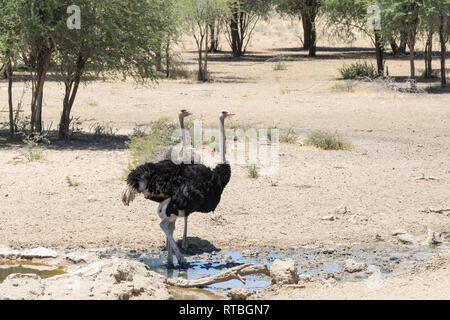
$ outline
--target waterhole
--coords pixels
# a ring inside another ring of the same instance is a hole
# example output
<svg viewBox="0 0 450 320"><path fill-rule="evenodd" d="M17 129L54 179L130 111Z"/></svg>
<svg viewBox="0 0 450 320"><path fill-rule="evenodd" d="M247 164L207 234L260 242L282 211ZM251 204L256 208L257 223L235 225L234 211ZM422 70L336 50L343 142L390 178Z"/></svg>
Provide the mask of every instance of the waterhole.
<svg viewBox="0 0 450 320"><path fill-rule="evenodd" d="M338 281L364 281L384 278L397 275L408 270L416 261L429 259L433 254L432 248L413 249L400 247L361 247L341 246L330 248L297 248L283 249L271 248L264 250L225 251L205 252L201 254L185 255L188 265L187 270L173 269L168 269L166 265L167 254L159 249L148 252L140 252L110 251L102 253L101 258L119 257L132 259L145 263L150 269L167 277L181 277L187 279L193 279L213 275L230 268L247 263L270 266L275 259L290 259L296 262L299 275L307 275L321 279L328 279L333 278ZM186 289L171 287L170 290L175 299L182 300L204 300L223 299L231 289L236 288L251 289L257 291L268 287L272 279L263 275L253 275L246 277L246 285L237 280L214 284L202 289ZM346 262L350 259L367 266L363 271L350 273L346 269Z"/></svg>
<svg viewBox="0 0 450 320"><path fill-rule="evenodd" d="M53 266L41 263L31 262L33 261L11 260L0 260L0 283L2 283L9 275L14 274L35 274L44 279L63 274L65 273L64 267Z"/></svg>

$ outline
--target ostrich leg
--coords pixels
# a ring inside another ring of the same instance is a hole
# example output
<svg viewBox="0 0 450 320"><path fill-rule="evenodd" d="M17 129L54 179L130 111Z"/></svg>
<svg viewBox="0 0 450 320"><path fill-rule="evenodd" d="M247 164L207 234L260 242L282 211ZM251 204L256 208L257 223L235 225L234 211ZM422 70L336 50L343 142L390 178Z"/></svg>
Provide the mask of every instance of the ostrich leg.
<svg viewBox="0 0 450 320"><path fill-rule="evenodd" d="M184 230L182 244L182 248L185 252L186 251L188 247L187 240L187 230L188 218L186 215L184 218L185 225L184 223Z"/></svg>
<svg viewBox="0 0 450 320"><path fill-rule="evenodd" d="M173 250L171 246L170 247L170 243L166 236L166 241L168 256L168 261L167 263L169 268L173 268L174 267L173 260ZM175 229L175 222L170 222L169 225L169 229L171 233L171 234L173 238L173 233Z"/></svg>
<svg viewBox="0 0 450 320"><path fill-rule="evenodd" d="M161 221L160 226L165 234L166 234L167 240L171 248L169 249L173 250L177 258L180 267L184 267L185 265L185 261L180 251L173 238L170 228L171 223L169 219L170 218L165 218Z"/></svg>

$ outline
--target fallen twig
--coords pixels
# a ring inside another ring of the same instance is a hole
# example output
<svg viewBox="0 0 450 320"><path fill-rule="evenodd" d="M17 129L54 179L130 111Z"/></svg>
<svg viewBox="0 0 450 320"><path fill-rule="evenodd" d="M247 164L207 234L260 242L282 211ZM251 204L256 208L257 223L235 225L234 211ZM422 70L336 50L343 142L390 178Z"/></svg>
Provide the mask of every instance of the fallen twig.
<svg viewBox="0 0 450 320"><path fill-rule="evenodd" d="M426 208L428 209L422 210L421 211L421 212L430 213L431 213L446 214L444 213L450 214L450 208L438 209Z"/></svg>
<svg viewBox="0 0 450 320"><path fill-rule="evenodd" d="M259 274L270 275L268 268L264 265L255 266L251 264L245 264L224 271L212 276L208 276L196 279L189 280L181 278L171 278L167 279L168 285L184 288L201 288L212 284L224 282L237 279L238 280L245 284L246 282L243 277L248 275Z"/></svg>
<svg viewBox="0 0 450 320"><path fill-rule="evenodd" d="M439 181L440 179L436 177L426 177L424 174L420 177L415 178L416 181L420 181L418 180L425 181Z"/></svg>

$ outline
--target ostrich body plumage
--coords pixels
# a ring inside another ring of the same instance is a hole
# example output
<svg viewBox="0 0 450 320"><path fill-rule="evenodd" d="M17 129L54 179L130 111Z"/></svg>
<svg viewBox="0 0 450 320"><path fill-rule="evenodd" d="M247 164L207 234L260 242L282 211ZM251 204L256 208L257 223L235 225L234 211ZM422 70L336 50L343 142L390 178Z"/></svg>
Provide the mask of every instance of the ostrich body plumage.
<svg viewBox="0 0 450 320"><path fill-rule="evenodd" d="M215 210L220 201L222 193L229 181L231 176L231 169L229 164L219 164L213 170L201 164L175 164L169 160L156 163L148 163L140 166L130 173L127 180L127 184L131 189L132 194L141 193L148 199L160 203L170 199L165 211L165 216L177 215L188 216L193 212L200 212L207 213ZM125 192L122 199L125 205L130 204Z"/></svg>

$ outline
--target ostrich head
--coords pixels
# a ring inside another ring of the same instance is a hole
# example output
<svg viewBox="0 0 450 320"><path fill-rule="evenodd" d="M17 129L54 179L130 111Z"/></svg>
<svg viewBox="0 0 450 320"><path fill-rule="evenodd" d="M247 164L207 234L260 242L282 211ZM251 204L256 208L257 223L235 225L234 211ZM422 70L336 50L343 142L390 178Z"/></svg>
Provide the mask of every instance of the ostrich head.
<svg viewBox="0 0 450 320"><path fill-rule="evenodd" d="M184 130L185 126L184 125L184 118L188 117L189 116L193 114L189 111L185 109L181 109L179 113L179 120L181 129ZM184 132L183 133L184 135Z"/></svg>
<svg viewBox="0 0 450 320"><path fill-rule="evenodd" d="M235 115L235 114L228 112L230 111L225 110L221 110L221 113L220 111L219 117L221 120L227 118L227 117Z"/></svg>
<svg viewBox="0 0 450 320"><path fill-rule="evenodd" d="M189 116L193 114L189 111L185 109L181 109L183 110L180 110L179 114L179 118L181 119L185 119L184 118Z"/></svg>

